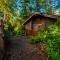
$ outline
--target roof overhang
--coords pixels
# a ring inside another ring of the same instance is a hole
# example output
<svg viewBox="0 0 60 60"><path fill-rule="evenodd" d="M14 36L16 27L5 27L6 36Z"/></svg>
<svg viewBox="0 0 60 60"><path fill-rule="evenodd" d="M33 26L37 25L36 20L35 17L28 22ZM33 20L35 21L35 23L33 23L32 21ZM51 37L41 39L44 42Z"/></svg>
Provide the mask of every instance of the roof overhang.
<svg viewBox="0 0 60 60"><path fill-rule="evenodd" d="M60 16L56 15L51 15L39 13L35 13L33 14L28 18L27 19L23 24L24 25L28 23L30 21L32 21L30 20L34 17L41 16L47 18L56 19L60 18Z"/></svg>

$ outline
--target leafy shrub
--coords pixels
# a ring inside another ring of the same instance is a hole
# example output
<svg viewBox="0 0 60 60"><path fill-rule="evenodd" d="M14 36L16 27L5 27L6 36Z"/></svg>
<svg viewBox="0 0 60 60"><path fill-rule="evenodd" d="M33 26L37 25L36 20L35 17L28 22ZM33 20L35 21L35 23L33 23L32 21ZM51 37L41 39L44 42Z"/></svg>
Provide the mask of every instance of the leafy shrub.
<svg viewBox="0 0 60 60"><path fill-rule="evenodd" d="M38 35L37 33L37 35L32 37L31 39L33 43L41 42L45 44L46 44L45 49L45 51L49 52L48 53L52 58L52 60L60 60L60 28L56 25L52 25L48 27L47 30L41 32L40 31Z"/></svg>
<svg viewBox="0 0 60 60"><path fill-rule="evenodd" d="M15 35L20 35L24 34L24 32L23 28L21 28L17 26L17 27L14 28L14 31Z"/></svg>
<svg viewBox="0 0 60 60"><path fill-rule="evenodd" d="M8 31L9 33L10 31L9 35L11 33L14 35L22 35L24 32L22 24L23 22L23 18L19 17L18 17L14 20L10 20L6 22L5 21L4 28L4 29L8 36Z"/></svg>
<svg viewBox="0 0 60 60"><path fill-rule="evenodd" d="M50 47L46 47L46 51L48 52L49 56L53 57L52 58L52 60L60 60L60 57L59 52L55 51L54 48Z"/></svg>

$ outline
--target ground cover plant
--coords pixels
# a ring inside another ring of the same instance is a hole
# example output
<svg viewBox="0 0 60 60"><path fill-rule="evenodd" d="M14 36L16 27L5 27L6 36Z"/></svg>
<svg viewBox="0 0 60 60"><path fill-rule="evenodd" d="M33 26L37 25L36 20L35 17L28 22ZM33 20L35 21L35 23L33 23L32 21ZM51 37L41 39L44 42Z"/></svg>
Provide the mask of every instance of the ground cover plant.
<svg viewBox="0 0 60 60"><path fill-rule="evenodd" d="M35 44L40 42L44 44L45 44L44 49L52 59L53 60L60 60L60 30L59 23L57 22L53 25L49 26L46 30L42 31L41 31L35 36L30 36L30 41L31 39L32 43L36 43Z"/></svg>

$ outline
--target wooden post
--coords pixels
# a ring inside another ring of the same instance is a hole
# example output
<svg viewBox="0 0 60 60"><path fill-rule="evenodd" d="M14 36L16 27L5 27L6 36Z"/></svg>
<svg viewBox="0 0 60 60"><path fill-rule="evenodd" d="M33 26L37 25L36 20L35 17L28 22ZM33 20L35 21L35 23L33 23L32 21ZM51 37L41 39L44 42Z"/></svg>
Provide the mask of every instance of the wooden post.
<svg viewBox="0 0 60 60"><path fill-rule="evenodd" d="M4 21L0 20L0 48L3 49L3 22Z"/></svg>
<svg viewBox="0 0 60 60"><path fill-rule="evenodd" d="M4 56L4 47L3 36L4 36L3 31L3 20L0 20L0 59L2 60L2 59Z"/></svg>

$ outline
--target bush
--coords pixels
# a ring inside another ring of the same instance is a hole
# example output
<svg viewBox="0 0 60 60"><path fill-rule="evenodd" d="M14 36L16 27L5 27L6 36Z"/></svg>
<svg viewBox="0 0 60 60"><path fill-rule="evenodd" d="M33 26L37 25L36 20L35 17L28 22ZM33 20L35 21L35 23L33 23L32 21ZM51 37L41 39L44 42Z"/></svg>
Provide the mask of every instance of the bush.
<svg viewBox="0 0 60 60"><path fill-rule="evenodd" d="M56 25L52 25L48 27L47 30L41 32L40 31L38 35L37 33L37 35L32 37L31 39L33 43L41 42L47 45L43 47L45 47L45 51L49 53L48 54L52 57L52 60L60 60L60 28Z"/></svg>

